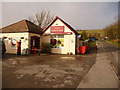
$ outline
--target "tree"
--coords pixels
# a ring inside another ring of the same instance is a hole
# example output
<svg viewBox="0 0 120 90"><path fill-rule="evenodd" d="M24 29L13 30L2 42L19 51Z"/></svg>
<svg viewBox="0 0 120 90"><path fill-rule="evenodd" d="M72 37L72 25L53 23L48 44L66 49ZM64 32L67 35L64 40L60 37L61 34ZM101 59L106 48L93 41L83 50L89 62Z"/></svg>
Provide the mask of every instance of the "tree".
<svg viewBox="0 0 120 90"><path fill-rule="evenodd" d="M36 12L35 16L29 17L29 20L40 27L40 28L44 29L51 21L54 17L54 15L51 15L50 11L42 11L37 13Z"/></svg>
<svg viewBox="0 0 120 90"><path fill-rule="evenodd" d="M118 30L119 26L118 28L119 24L118 26L119 21L116 22L108 26L104 29L104 32L105 36L106 36L110 39L120 38L120 31Z"/></svg>
<svg viewBox="0 0 120 90"><path fill-rule="evenodd" d="M83 40L84 38L84 40L88 38L87 35L86 31L84 31L81 33Z"/></svg>

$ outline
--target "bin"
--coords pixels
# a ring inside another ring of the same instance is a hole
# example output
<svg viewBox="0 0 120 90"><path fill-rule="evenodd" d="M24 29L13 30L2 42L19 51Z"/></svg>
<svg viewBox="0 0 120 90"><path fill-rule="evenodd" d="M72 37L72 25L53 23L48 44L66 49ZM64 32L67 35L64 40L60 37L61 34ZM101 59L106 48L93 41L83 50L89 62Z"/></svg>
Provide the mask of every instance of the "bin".
<svg viewBox="0 0 120 90"><path fill-rule="evenodd" d="M80 53L85 54L86 52L86 48L87 50L86 46L81 46L80 49Z"/></svg>

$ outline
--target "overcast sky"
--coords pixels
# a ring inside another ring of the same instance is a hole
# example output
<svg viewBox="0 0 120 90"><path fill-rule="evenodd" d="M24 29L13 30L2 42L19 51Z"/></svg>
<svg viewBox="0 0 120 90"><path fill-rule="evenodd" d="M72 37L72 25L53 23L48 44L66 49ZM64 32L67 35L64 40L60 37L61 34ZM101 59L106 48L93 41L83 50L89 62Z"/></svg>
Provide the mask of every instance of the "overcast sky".
<svg viewBox="0 0 120 90"><path fill-rule="evenodd" d="M101 29L113 23L117 19L118 13L118 3L116 2L43 2L45 3L41 2L2 2L2 27L6 26L19 21L23 19L28 19L28 17L33 16L38 12L41 12L41 10L45 10L49 11L56 16L58 16L68 23L70 25L75 29ZM1 3L0 6L1 8Z"/></svg>

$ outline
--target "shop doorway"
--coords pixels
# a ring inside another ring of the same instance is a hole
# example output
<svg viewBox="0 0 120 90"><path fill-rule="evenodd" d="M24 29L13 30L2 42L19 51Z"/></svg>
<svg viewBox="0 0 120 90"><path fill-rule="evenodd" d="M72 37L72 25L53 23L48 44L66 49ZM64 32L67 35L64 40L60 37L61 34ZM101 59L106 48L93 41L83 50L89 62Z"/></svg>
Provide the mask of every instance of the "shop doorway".
<svg viewBox="0 0 120 90"><path fill-rule="evenodd" d="M40 37L34 36L31 37L31 53L33 53L33 51L32 51L34 48L39 49L40 49Z"/></svg>

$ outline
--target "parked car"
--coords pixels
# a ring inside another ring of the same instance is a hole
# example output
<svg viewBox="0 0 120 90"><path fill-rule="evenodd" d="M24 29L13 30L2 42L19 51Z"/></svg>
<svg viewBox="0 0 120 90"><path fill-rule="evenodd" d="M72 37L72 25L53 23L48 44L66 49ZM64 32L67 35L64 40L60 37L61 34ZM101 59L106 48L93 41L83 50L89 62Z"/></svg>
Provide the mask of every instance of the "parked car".
<svg viewBox="0 0 120 90"><path fill-rule="evenodd" d="M89 41L93 41L93 43L96 39L97 41L96 37L89 37Z"/></svg>
<svg viewBox="0 0 120 90"><path fill-rule="evenodd" d="M102 40L107 40L107 38L102 38Z"/></svg>
<svg viewBox="0 0 120 90"><path fill-rule="evenodd" d="M0 41L0 54L4 54L6 51L6 47L4 42L2 41Z"/></svg>

